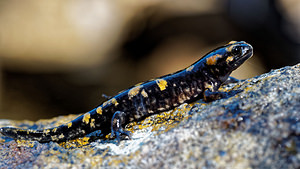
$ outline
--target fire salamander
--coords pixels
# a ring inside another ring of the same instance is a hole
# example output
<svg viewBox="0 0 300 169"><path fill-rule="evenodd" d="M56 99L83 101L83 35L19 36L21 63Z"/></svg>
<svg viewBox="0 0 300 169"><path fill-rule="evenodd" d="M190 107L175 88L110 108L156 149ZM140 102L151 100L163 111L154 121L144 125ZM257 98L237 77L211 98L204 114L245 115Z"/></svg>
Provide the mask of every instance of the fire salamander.
<svg viewBox="0 0 300 169"><path fill-rule="evenodd" d="M10 127L4 127L0 128L2 135L17 139L34 140L40 142L61 142L82 137L94 132L99 132L105 136L111 132L111 136L115 136L118 142L120 142L121 135L126 136L130 136L131 132L124 130L125 125L131 122L142 120L151 115L170 110L184 103L190 103L202 98L206 101L221 98L221 92L217 92L218 88L226 81L233 78L229 77L232 71L237 68L252 56L253 50L252 46L242 41L239 42L233 41L226 45L212 51L190 66L184 69L168 75L163 76L153 80L138 84L122 92L111 98L92 110L65 124L56 127L38 130L28 129L22 129Z"/></svg>

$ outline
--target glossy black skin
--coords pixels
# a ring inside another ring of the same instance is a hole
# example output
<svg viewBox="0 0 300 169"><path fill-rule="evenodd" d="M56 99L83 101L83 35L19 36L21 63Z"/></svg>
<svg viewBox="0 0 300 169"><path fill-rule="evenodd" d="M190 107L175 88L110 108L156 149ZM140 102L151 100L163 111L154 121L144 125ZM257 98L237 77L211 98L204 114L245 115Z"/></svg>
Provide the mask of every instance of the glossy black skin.
<svg viewBox="0 0 300 169"><path fill-rule="evenodd" d="M90 133L100 130L102 135L111 134L116 137L119 142L121 134L130 136L129 132L123 130L123 127L130 122L142 120L147 117L161 112L170 110L184 103L191 103L199 99L210 101L221 97L217 91L220 86L228 79L231 72L241 65L245 61L252 56L253 49L250 45L244 42L231 42L223 47L215 49L187 68L165 76L139 84L121 92L96 108L80 116L74 120L66 124L54 128L39 130L21 129L9 127L0 128L0 133L6 136L16 139L24 139L35 140L41 142L60 142L85 136Z"/></svg>

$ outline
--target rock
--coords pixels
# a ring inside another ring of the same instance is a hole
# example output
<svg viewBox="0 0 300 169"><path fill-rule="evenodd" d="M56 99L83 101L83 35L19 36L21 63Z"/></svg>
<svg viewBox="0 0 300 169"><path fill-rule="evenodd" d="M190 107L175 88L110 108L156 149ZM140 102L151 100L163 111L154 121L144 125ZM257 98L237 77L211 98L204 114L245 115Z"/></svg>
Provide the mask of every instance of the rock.
<svg viewBox="0 0 300 169"><path fill-rule="evenodd" d="M0 138L0 168L38 168L42 167L55 168L97 168L101 167L110 168L217 168L300 168L300 64L290 67L286 67L234 84L223 86L219 91L227 92L229 97L214 101L206 104L201 100L193 104L185 104L172 111L150 117L141 122L127 125L128 130L134 131L132 140L123 139L118 147L115 140L99 139L93 142L87 137L59 144L51 142L41 144L37 142L21 141L14 141L6 137ZM6 120L0 120L0 126L15 125L24 127L45 127L54 126L70 120L72 116L68 116L64 121L64 117L35 122L17 122Z"/></svg>

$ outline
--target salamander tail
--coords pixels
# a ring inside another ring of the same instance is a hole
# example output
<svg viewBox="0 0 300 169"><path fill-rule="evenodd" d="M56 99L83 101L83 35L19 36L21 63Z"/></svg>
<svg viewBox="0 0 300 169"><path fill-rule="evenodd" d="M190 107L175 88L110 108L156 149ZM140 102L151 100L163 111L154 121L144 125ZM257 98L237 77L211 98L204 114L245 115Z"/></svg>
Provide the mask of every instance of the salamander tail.
<svg viewBox="0 0 300 169"><path fill-rule="evenodd" d="M28 140L43 142L63 142L65 141L74 139L78 137L81 137L92 132L96 130L95 127L98 124L95 124L95 119L91 114L91 113L96 110L94 108L93 110L85 114L80 116L72 121L61 125L56 127L37 130L33 129L24 129L12 127L4 127L0 128L0 133L5 136L13 138L13 139ZM95 114L97 113L92 113Z"/></svg>
<svg viewBox="0 0 300 169"><path fill-rule="evenodd" d="M51 134L53 134L53 129L38 130L26 129L22 129L11 127L2 127L4 128L0 128L0 133L5 136L10 137L14 139L22 139L35 141L44 142L48 142L53 141L54 137L52 136L51 138Z"/></svg>

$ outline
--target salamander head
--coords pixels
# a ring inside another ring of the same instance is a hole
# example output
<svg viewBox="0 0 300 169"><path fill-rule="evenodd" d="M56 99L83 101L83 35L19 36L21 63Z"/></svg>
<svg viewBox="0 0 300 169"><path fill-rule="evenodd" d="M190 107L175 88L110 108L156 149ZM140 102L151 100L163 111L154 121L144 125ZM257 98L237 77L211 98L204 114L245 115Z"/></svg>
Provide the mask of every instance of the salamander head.
<svg viewBox="0 0 300 169"><path fill-rule="evenodd" d="M236 69L248 59L252 56L253 50L252 46L251 45L246 43L246 42L241 41L239 42L233 41L228 44L213 51L203 58L206 66L212 73L212 74L216 76L223 82L225 82L232 71Z"/></svg>

